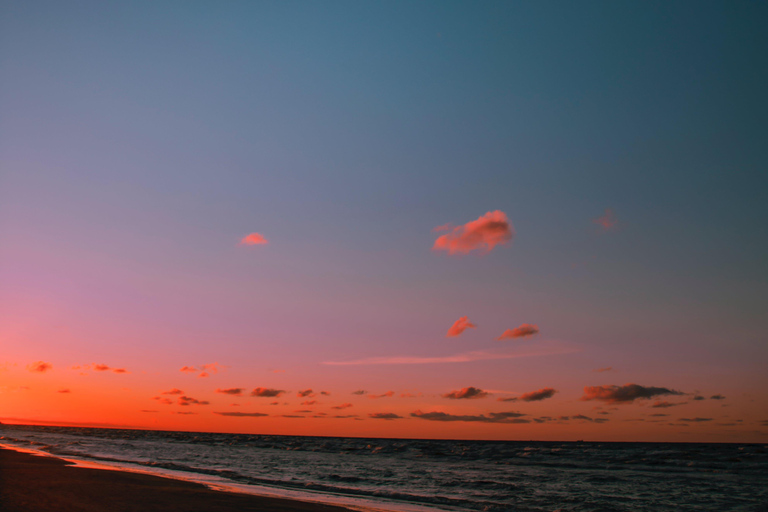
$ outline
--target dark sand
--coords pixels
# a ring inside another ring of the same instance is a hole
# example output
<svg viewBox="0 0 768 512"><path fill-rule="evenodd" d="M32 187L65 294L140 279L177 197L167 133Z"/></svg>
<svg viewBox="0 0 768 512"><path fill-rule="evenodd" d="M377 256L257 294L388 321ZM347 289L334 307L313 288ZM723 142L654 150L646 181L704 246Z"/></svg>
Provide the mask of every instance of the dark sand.
<svg viewBox="0 0 768 512"><path fill-rule="evenodd" d="M61 459L37 456L0 448L0 512L57 512L80 511L88 512L157 511L210 512L231 511L292 512L350 512L341 507L293 500L224 492L211 490L201 484L136 473L76 467Z"/></svg>

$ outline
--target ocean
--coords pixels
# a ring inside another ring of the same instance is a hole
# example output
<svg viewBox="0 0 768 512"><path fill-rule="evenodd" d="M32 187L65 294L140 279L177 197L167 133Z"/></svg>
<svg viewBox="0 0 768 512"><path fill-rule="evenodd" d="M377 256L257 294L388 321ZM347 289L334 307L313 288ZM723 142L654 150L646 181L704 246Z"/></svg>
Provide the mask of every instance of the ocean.
<svg viewBox="0 0 768 512"><path fill-rule="evenodd" d="M396 511L435 510L501 512L563 511L595 512L768 511L768 446L759 444L550 442L378 439L234 434L41 426L0 425L0 444L47 453L65 458L147 471L255 493L276 495Z"/></svg>

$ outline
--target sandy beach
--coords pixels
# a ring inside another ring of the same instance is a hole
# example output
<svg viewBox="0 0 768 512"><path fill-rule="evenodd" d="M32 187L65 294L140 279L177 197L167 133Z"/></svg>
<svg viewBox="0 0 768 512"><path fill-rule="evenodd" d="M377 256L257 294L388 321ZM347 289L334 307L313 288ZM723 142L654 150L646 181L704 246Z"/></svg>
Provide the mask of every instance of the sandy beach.
<svg viewBox="0 0 768 512"><path fill-rule="evenodd" d="M52 512L81 511L85 512L156 511L198 511L203 512L234 511L289 512L349 512L345 508L309 502L216 491L210 489L201 484L137 473L76 467L64 460L51 457L43 457L0 448L0 509L4 512Z"/></svg>

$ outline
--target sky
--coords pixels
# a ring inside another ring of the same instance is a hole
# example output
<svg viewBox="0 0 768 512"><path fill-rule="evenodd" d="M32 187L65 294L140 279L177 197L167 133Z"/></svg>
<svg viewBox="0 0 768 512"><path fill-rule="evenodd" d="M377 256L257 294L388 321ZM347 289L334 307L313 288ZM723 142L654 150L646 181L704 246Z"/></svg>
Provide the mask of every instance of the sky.
<svg viewBox="0 0 768 512"><path fill-rule="evenodd" d="M768 127L768 59L767 4L756 2L254 2L250 1L72 2L0 2L0 403L0 422L302 435L529 440L768 442Z"/></svg>

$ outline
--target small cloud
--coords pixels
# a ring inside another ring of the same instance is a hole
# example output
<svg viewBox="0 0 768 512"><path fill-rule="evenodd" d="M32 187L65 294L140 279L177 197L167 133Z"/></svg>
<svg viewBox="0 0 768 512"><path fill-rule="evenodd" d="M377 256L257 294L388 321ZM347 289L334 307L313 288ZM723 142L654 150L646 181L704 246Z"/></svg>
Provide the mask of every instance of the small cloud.
<svg viewBox="0 0 768 512"><path fill-rule="evenodd" d="M305 389L307 390L302 390L297 393L297 397L302 398L315 396L312 389Z"/></svg>
<svg viewBox="0 0 768 512"><path fill-rule="evenodd" d="M692 400L697 401L701 401L707 399L703 396L699 395L694 395L692 399Z"/></svg>
<svg viewBox="0 0 768 512"><path fill-rule="evenodd" d="M37 361L26 366L27 370L33 373L44 373L48 371L53 369L52 364L42 361Z"/></svg>
<svg viewBox="0 0 768 512"><path fill-rule="evenodd" d="M354 418L358 418L358 415L333 415L335 416L331 416L331 418L338 419Z"/></svg>
<svg viewBox="0 0 768 512"><path fill-rule="evenodd" d="M160 411L154 410L140 410L140 412L145 413L157 413Z"/></svg>
<svg viewBox="0 0 768 512"><path fill-rule="evenodd" d="M498 400L496 401L505 402L515 402L519 399L516 397L500 397L496 399Z"/></svg>
<svg viewBox="0 0 768 512"><path fill-rule="evenodd" d="M371 418L376 419L392 420L395 419L403 419L401 418L403 417L393 413L371 413L367 415Z"/></svg>
<svg viewBox="0 0 768 512"><path fill-rule="evenodd" d="M121 374L130 373L127 369L123 368L114 368L111 370L115 373Z"/></svg>
<svg viewBox="0 0 768 512"><path fill-rule="evenodd" d="M611 371L614 369L611 367L603 367L605 368L601 368L593 369L592 372L600 373L605 372Z"/></svg>
<svg viewBox="0 0 768 512"><path fill-rule="evenodd" d="M258 233L254 232L247 235L240 240L240 245L264 245L268 244L267 239L262 235Z"/></svg>
<svg viewBox="0 0 768 512"><path fill-rule="evenodd" d="M180 396L178 399L178 404L182 406L197 405L209 405L209 401L202 401L186 396Z"/></svg>
<svg viewBox="0 0 768 512"><path fill-rule="evenodd" d="M527 393L520 396L520 400L527 402L540 401L552 397L557 391L552 388L544 388L539 390Z"/></svg>
<svg viewBox="0 0 768 512"><path fill-rule="evenodd" d="M353 407L353 404L349 403L345 403L337 406L332 406L331 409L340 410L342 410L348 408Z"/></svg>
<svg viewBox="0 0 768 512"><path fill-rule="evenodd" d="M275 406L280 404L279 403L278 401L277 401L273 401L275 402L271 402L269 405Z"/></svg>
<svg viewBox="0 0 768 512"><path fill-rule="evenodd" d="M184 415L193 415L198 413L192 412L186 412L178 411L174 411L173 414Z"/></svg>
<svg viewBox="0 0 768 512"><path fill-rule="evenodd" d="M530 420L519 418L526 415L525 414L514 412L507 412L491 413L487 416L483 415L454 415L443 412L431 412L425 413L419 410L411 413L412 417L433 421L448 422L452 422L456 421L465 422L498 423L530 423Z"/></svg>
<svg viewBox="0 0 768 512"><path fill-rule="evenodd" d="M181 368L180 371L186 373L197 373L199 370L195 367L189 366L185 366Z"/></svg>
<svg viewBox="0 0 768 512"><path fill-rule="evenodd" d="M104 371L108 371L111 369L108 365L102 364L95 364L95 362L92 366L95 371L103 372Z"/></svg>
<svg viewBox="0 0 768 512"><path fill-rule="evenodd" d="M241 396L242 394L245 390L242 388L232 388L222 389L218 388L220 389L216 389L216 393L217 393L236 396Z"/></svg>
<svg viewBox="0 0 768 512"><path fill-rule="evenodd" d="M173 403L173 401L167 398L162 398L158 396L152 398L160 403L166 405L172 405Z"/></svg>
<svg viewBox="0 0 768 512"><path fill-rule="evenodd" d="M506 339L512 339L525 337L534 335L539 333L539 329L537 325L529 324L521 324L520 326L514 329L508 329L503 332L502 335L497 338L497 342Z"/></svg>
<svg viewBox="0 0 768 512"><path fill-rule="evenodd" d="M317 404L317 401L315 400L309 400L301 403L301 405L306 406L311 406Z"/></svg>
<svg viewBox="0 0 768 512"><path fill-rule="evenodd" d="M468 328L476 328L476 324L473 324L469 321L467 316L463 316L456 321L454 323L447 332L446 337L454 337L459 335L464 332Z"/></svg>
<svg viewBox="0 0 768 512"><path fill-rule="evenodd" d="M661 413L653 413L655 414L651 414L648 416L655 417L665 417L669 416L669 414Z"/></svg>
<svg viewBox="0 0 768 512"><path fill-rule="evenodd" d="M170 389L172 390L162 392L159 394L166 395L182 395L185 393L181 390L176 388Z"/></svg>
<svg viewBox="0 0 768 512"><path fill-rule="evenodd" d="M363 395L367 394L367 391L365 390L358 390L353 392L350 394L357 395Z"/></svg>
<svg viewBox="0 0 768 512"><path fill-rule="evenodd" d="M277 389L257 387L251 392L251 396L258 397L278 397L287 392L286 391Z"/></svg>
<svg viewBox="0 0 768 512"><path fill-rule="evenodd" d="M405 393L401 393L400 397L403 398L423 397L423 393L418 393L418 394L407 392L403 392Z"/></svg>
<svg viewBox="0 0 768 512"><path fill-rule="evenodd" d="M582 401L597 400L604 401L610 403L630 403L637 399L646 399L662 395L683 395L684 393L666 388L652 386L648 387L631 383L620 386L614 385L592 386L588 386L584 388L584 394L581 399Z"/></svg>
<svg viewBox="0 0 768 512"><path fill-rule="evenodd" d="M697 417L693 418L680 418L676 421L685 422L707 422L712 421L712 418L704 418Z"/></svg>
<svg viewBox="0 0 768 512"><path fill-rule="evenodd" d="M592 422L593 420L592 418L584 415L577 415L570 417L575 420L581 420L588 421Z"/></svg>
<svg viewBox="0 0 768 512"><path fill-rule="evenodd" d="M602 228L603 232L609 231L614 229L618 226L618 221L613 210L609 208L607 208L602 216L599 217L592 220L592 222L596 224Z"/></svg>
<svg viewBox="0 0 768 512"><path fill-rule="evenodd" d="M499 210L495 210L461 226L452 227L448 225L437 227L435 231L450 231L438 237L433 246L433 250L445 250L450 254L465 254L477 249L484 253L490 252L496 245L503 245L511 241L515 233L512 225L509 221L506 214Z"/></svg>
<svg viewBox="0 0 768 512"><path fill-rule="evenodd" d="M724 400L726 397L720 394L716 394L711 396L710 399L715 400Z"/></svg>
<svg viewBox="0 0 768 512"><path fill-rule="evenodd" d="M478 388L470 386L457 391L452 391L452 392L441 395L442 397L452 399L476 399L483 398L489 395L489 393Z"/></svg>
<svg viewBox="0 0 768 512"><path fill-rule="evenodd" d="M320 391L320 395L325 396L330 396L331 394L330 392L324 391Z"/></svg>
<svg viewBox="0 0 768 512"><path fill-rule="evenodd" d="M389 391L380 395L370 394L369 393L368 398L373 399L383 398L387 397L391 397L395 395L395 391Z"/></svg>
<svg viewBox="0 0 768 512"><path fill-rule="evenodd" d="M288 418L305 418L305 416L299 415L291 415L283 414L285 415L281 415L281 417Z"/></svg>
<svg viewBox="0 0 768 512"><path fill-rule="evenodd" d="M59 392L57 393L63 393L67 394L71 393L70 389L61 389L57 391Z"/></svg>
<svg viewBox="0 0 768 512"><path fill-rule="evenodd" d="M666 401L657 401L650 407L655 408L668 408L683 405L684 405L688 402L675 403L671 403Z"/></svg>

